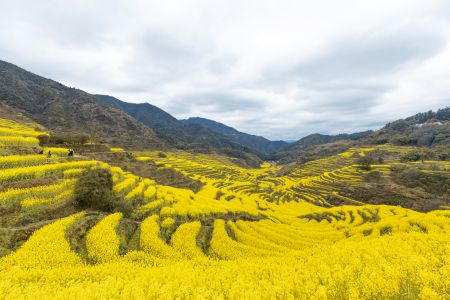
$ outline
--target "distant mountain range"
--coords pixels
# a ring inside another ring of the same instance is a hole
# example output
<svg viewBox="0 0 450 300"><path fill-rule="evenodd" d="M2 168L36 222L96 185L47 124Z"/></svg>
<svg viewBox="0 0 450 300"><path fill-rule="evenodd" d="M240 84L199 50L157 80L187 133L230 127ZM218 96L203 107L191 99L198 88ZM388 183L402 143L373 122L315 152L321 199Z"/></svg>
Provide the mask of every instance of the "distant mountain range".
<svg viewBox="0 0 450 300"><path fill-rule="evenodd" d="M292 160L305 155L305 149L330 144L334 144L330 151L342 150L343 141L366 144L393 143L403 145L427 146L450 145L450 108L418 114L408 118L391 122L380 130L338 135L311 134L293 143L284 141L271 141L263 137L244 133L226 125L212 120L196 117L179 120L163 110L148 103L127 103L111 96L101 95L93 95L77 89L67 87L55 81L36 75L7 62L0 61L0 114L12 114L33 120L57 134L87 134L94 140L132 149L182 149L193 152L218 152L235 158L250 166L258 165L262 159Z"/></svg>
<svg viewBox="0 0 450 300"><path fill-rule="evenodd" d="M302 138L289 146L289 149L301 148L315 145L319 145L344 140L359 140L368 136L373 133L372 129L367 131L348 134L345 133L341 134L335 135L313 134L307 136Z"/></svg>
<svg viewBox="0 0 450 300"><path fill-rule="evenodd" d="M261 136L257 136L241 132L233 128L218 122L211 120L203 118L197 117L192 117L192 118L181 120L184 124L196 125L200 125L213 131L221 134L239 143L264 155L269 155L274 152L278 151L288 146L289 143L282 141L271 141Z"/></svg>
<svg viewBox="0 0 450 300"><path fill-rule="evenodd" d="M43 125L54 133L65 135L85 134L90 136L92 140L130 149L169 149L174 148L183 149L195 152L207 152L216 151L243 161L249 165L258 165L261 161L257 152L228 138L199 125L185 125L160 109L149 104L136 104L126 103L112 97L92 95L83 91L65 86L57 82L34 74L7 62L0 61L0 110L5 111L15 110L15 115L22 115Z"/></svg>
<svg viewBox="0 0 450 300"><path fill-rule="evenodd" d="M330 135L316 134L309 135L281 150L274 154L273 158L283 163L295 162L300 163L339 153L345 151L352 146L361 146L366 145L371 146L388 143L396 145L427 147L450 147L450 108L448 107L435 111L437 112L429 111L425 113L419 113L413 116L391 122L382 128L376 131L366 131L357 133L349 134Z"/></svg>
<svg viewBox="0 0 450 300"><path fill-rule="evenodd" d="M216 151L230 156L247 160L251 159L255 159L255 163L259 163L258 157L262 158L261 154L256 150L239 143L228 137L197 124L186 124L180 121L161 109L148 103L142 103L138 104L125 102L111 96L103 95L95 95L97 98L105 103L122 110L134 118L155 131L158 137L163 140L172 147L199 152L207 152Z"/></svg>
<svg viewBox="0 0 450 300"><path fill-rule="evenodd" d="M137 104L125 102L111 96L103 95L94 95L99 99L122 110L141 122L154 130L158 136L177 148L196 147L200 149L237 149L241 151L250 151L261 156L267 155L288 145L285 141L273 142L261 137L240 132L235 129L220 123L211 120L200 118L190 118L186 120L178 120L170 114L155 106L148 103L143 103Z"/></svg>
<svg viewBox="0 0 450 300"><path fill-rule="evenodd" d="M370 136L374 131L367 131L350 134L326 135L317 133L306 136L275 153L274 152L273 159L276 160L281 161L285 163L294 161L301 162L305 162L313 159L317 159L325 156L332 155L342 152L348 149L350 145Z"/></svg>

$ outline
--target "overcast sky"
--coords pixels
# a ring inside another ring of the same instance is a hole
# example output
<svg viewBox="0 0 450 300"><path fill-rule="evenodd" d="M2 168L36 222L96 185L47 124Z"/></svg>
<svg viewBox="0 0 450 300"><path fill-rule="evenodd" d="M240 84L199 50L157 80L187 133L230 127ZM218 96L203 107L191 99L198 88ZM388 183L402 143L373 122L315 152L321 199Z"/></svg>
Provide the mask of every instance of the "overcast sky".
<svg viewBox="0 0 450 300"><path fill-rule="evenodd" d="M197 116L214 119L243 131L273 139L296 139L314 132L333 134L379 128L386 122L416 113L450 105L450 0L325 1L264 1L224 0L186 1L87 0L41 1L0 0L0 58L38 74L91 93L109 94L127 102L149 102L180 118Z"/></svg>

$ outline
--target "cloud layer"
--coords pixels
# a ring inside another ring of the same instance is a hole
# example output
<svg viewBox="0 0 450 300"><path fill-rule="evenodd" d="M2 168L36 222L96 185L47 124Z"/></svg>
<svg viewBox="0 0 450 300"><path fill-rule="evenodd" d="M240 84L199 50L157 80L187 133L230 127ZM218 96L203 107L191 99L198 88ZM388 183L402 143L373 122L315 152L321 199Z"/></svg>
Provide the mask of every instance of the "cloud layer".
<svg viewBox="0 0 450 300"><path fill-rule="evenodd" d="M134 0L110 1L68 0L26 1L4 1L0 13L0 59L14 63L33 72L90 92L109 94L129 102L151 102L177 117L201 116L223 122L240 130L274 139L296 139L314 132L335 134L377 128L388 121L431 109L450 105L450 6L446 0L359 1L355 0L333 1L206 1L154 1Z"/></svg>

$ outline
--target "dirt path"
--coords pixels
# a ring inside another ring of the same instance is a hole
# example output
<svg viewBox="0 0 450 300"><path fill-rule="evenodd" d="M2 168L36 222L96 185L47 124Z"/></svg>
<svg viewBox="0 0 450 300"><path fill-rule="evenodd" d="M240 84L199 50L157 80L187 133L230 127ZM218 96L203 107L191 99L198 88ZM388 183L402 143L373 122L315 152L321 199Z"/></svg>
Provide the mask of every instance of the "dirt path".
<svg viewBox="0 0 450 300"><path fill-rule="evenodd" d="M55 218L57 219L45 220L33 223L28 224L23 226L17 227L5 227L1 228L1 229L13 231L21 231L26 230L39 228L45 225L47 225L60 219L61 218Z"/></svg>

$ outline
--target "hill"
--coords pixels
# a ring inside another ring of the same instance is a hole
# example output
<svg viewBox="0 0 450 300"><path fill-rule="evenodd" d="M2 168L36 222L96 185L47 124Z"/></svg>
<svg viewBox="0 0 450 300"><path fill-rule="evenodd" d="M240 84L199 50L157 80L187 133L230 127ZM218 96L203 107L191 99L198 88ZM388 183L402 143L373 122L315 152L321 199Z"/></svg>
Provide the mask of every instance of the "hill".
<svg viewBox="0 0 450 300"><path fill-rule="evenodd" d="M96 141L102 141L119 146L124 146L137 149L163 147L166 143L157 137L154 131L122 111L100 101L92 95L78 89L70 88L52 80L41 77L4 61L0 61L0 102L20 111L27 117L43 125L56 134L86 134Z"/></svg>
<svg viewBox="0 0 450 300"><path fill-rule="evenodd" d="M338 141L345 140L358 140L370 135L374 132L370 130L368 131L360 132L349 134L343 133L345 134L331 135L327 135L316 133L317 134L312 134L302 138L293 144L289 146L289 149L300 148L306 147L314 145L319 145Z"/></svg>
<svg viewBox="0 0 450 300"><path fill-rule="evenodd" d="M186 124L180 121L161 109L148 103L140 103L138 104L125 102L111 96L103 95L96 95L96 97L105 103L120 109L144 124L154 130L159 137L173 147L180 149L188 150L203 153L217 152L237 158L249 165L258 166L261 161L256 151L231 139L228 137L197 124Z"/></svg>
<svg viewBox="0 0 450 300"><path fill-rule="evenodd" d="M286 141L271 141L261 136L257 136L241 132L233 128L221 123L211 120L203 118L197 117L192 117L181 121L185 124L197 124L228 137L233 140L241 144L266 156L273 152L281 150L289 145Z"/></svg>
<svg viewBox="0 0 450 300"><path fill-rule="evenodd" d="M274 158L281 163L287 163L296 162L301 164L311 160L317 159L345 151L355 145L364 146L387 144L402 146L409 146L437 148L436 153L428 153L428 156L445 156L450 143L450 108L439 109L435 112L431 111L421 113L402 119L391 122L387 124L382 128L376 131L368 131L349 134L340 134L335 136L319 134L312 134L305 137L274 154Z"/></svg>
<svg viewBox="0 0 450 300"><path fill-rule="evenodd" d="M43 127L29 118L21 111L17 109L12 107L1 101L0 102L0 118L13 120L13 121L24 124L29 124L35 128L38 128L43 129Z"/></svg>
<svg viewBox="0 0 450 300"><path fill-rule="evenodd" d="M419 113L413 116L404 119L400 119L389 123L381 129L375 132L366 139L365 138L365 143L380 144L390 143L398 145L406 145L432 147L439 146L450 146L450 107L448 107L435 111L437 112L430 111L423 113Z"/></svg>
<svg viewBox="0 0 450 300"><path fill-rule="evenodd" d="M356 144L355 142L364 138L373 133L373 131L366 131L349 134L327 135L317 133L306 136L294 143L290 144L285 148L279 151L274 154L274 159L284 163L295 161L301 163L311 160L343 152L350 148L351 146Z"/></svg>
<svg viewBox="0 0 450 300"><path fill-rule="evenodd" d="M120 109L152 129L161 137L167 140L171 144L175 145L181 142L188 142L184 138L182 130L183 128L182 124L175 118L161 109L148 103L141 103L137 104L124 102L114 97L105 95L95 95L96 98L107 104Z"/></svg>
<svg viewBox="0 0 450 300"><path fill-rule="evenodd" d="M283 166L267 162L258 168L241 168L228 157L216 154L194 154L184 151L154 151L118 152L111 150L108 155L125 155L122 166L80 155L67 157L65 148L44 148L44 153L50 150L55 154L51 158L34 153L39 141L34 137L44 134L32 125L1 118L0 123L0 263L0 298L65 299L178 298L195 298L304 299L445 299L448 294L448 246L450 242L450 177L450 161L400 162L401 153L416 147L381 145L375 147L356 147L344 152L294 167L282 175ZM153 179L154 172L144 172L139 164L153 164L157 168L174 170L201 184L191 189L168 186ZM373 159L370 165L361 164L369 158Z"/></svg>

